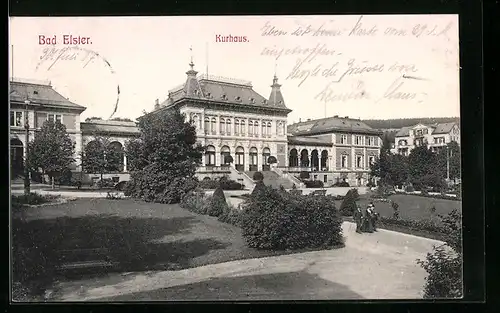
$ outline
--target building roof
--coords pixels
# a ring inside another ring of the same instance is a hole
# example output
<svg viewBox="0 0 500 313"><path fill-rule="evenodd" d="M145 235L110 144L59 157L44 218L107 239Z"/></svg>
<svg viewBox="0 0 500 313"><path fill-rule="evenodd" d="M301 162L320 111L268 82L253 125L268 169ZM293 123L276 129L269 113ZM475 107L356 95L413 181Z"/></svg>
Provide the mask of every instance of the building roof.
<svg viewBox="0 0 500 313"><path fill-rule="evenodd" d="M161 107L170 105L184 98L204 99L210 101L224 102L231 104L270 108L276 108L289 110L285 105L276 77L273 81L272 89L270 99L265 98L254 90L251 82L217 76L201 75L196 76L197 72L191 69L186 73L188 77L185 83L169 91L169 96L161 105Z"/></svg>
<svg viewBox="0 0 500 313"><path fill-rule="evenodd" d="M100 133L125 134L133 135L141 133L138 128L136 122L119 121L99 120L92 120L87 122L81 122L80 125L83 134L91 134L95 132Z"/></svg>
<svg viewBox="0 0 500 313"><path fill-rule="evenodd" d="M322 146L332 146L331 138L318 137L310 136L288 136L287 141L288 139L288 144L294 145L303 145Z"/></svg>
<svg viewBox="0 0 500 313"><path fill-rule="evenodd" d="M339 132L347 132L364 134L381 135L381 131L370 127L360 120L358 119L351 119L347 117L342 118L342 117L335 116L326 118L314 120L310 120L289 125L287 128L287 132L295 136L302 135L310 135L326 133L338 131Z"/></svg>
<svg viewBox="0 0 500 313"><path fill-rule="evenodd" d="M445 134L450 132L456 124L455 122L450 122L448 123L444 123L436 124L434 129L433 134Z"/></svg>
<svg viewBox="0 0 500 313"><path fill-rule="evenodd" d="M428 125L422 124L423 125L430 127L433 129L432 134L445 134L450 132L456 124L455 122L449 122L447 123L438 123L430 125ZM396 134L395 137L405 137L409 136L409 131L415 127L416 126L421 124L418 124L417 125L406 127L401 128Z"/></svg>
<svg viewBox="0 0 500 313"><path fill-rule="evenodd" d="M78 109L83 112L86 108L70 101L55 90L53 88L49 83L36 82L25 80L15 80L10 82L10 101L24 102L27 98L34 104L41 104L69 108Z"/></svg>

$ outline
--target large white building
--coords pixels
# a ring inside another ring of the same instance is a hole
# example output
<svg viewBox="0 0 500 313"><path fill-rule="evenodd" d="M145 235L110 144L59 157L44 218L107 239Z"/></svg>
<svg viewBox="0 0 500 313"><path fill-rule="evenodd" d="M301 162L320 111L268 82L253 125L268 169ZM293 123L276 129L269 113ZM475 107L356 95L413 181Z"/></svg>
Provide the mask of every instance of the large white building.
<svg viewBox="0 0 500 313"><path fill-rule="evenodd" d="M369 179L369 166L379 154L381 145L380 132L371 128L358 119L337 116L288 125L287 116L291 111L287 106L276 76L272 80L269 97L265 97L254 91L251 82L197 74L192 61L183 85L169 91L166 101L156 100L152 114L177 107L196 125L198 141L207 148L201 166L197 172L199 178L227 175L246 184L253 184L251 177L254 171L263 171L265 175L275 178L282 185L299 184L297 178L302 171L311 172L311 179L320 180L327 185L346 180L351 185L365 186ZM97 135L107 136L117 147L123 149L127 140L140 134L135 122L92 120L80 123L79 116L86 108L67 101L48 84L30 84L13 82L10 87L19 91L15 98L11 92L11 147L14 139L18 147L24 144L22 137L22 123L16 125L17 109L21 112L26 98L30 99L29 114L40 117L32 129L39 128L44 120L51 117L39 111L42 99L32 94L36 89L51 96L46 99L60 114L53 116L65 124L75 141L77 153ZM109 173L105 175L118 181L128 179L127 155L123 152L123 166L115 173ZM85 173L80 176L89 179L99 179L99 175ZM271 166L267 161L270 156L276 157L278 164ZM225 164L225 155L232 155L234 164ZM78 161L75 171L80 170Z"/></svg>
<svg viewBox="0 0 500 313"><path fill-rule="evenodd" d="M430 125L418 124L413 126L401 128L395 135L395 143L390 152L408 156L411 151L416 147L426 144L432 151L437 151L441 149L451 142L454 141L460 144L460 128L458 123L452 122L447 123L438 123Z"/></svg>

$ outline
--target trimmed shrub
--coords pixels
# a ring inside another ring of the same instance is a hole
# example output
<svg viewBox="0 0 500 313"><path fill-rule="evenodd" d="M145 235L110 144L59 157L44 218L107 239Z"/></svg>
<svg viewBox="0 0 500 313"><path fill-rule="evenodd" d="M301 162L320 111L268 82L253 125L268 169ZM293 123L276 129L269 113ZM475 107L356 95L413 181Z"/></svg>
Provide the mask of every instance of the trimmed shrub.
<svg viewBox="0 0 500 313"><path fill-rule="evenodd" d="M264 190L266 186L264 185L263 181L257 181L257 182L251 194L251 199L260 193L260 191Z"/></svg>
<svg viewBox="0 0 500 313"><path fill-rule="evenodd" d="M255 172L253 175L253 180L258 181L262 181L264 178L264 174L263 176L262 172Z"/></svg>
<svg viewBox="0 0 500 313"><path fill-rule="evenodd" d="M223 190L219 186L214 192L211 199L209 209L208 207L207 214L210 216L215 216L217 217L221 215L225 210L229 210Z"/></svg>
<svg viewBox="0 0 500 313"><path fill-rule="evenodd" d="M310 181L304 181L306 188L322 188L324 187L324 183L322 181L318 180L314 180Z"/></svg>
<svg viewBox="0 0 500 313"><path fill-rule="evenodd" d="M293 195L263 185L263 188L248 204L241 214L241 227L248 246L259 249L277 250L311 248L328 248L343 245L343 240L341 224L342 220L335 206L333 197L327 196L309 196Z"/></svg>
<svg viewBox="0 0 500 313"><path fill-rule="evenodd" d="M356 201L358 200L359 196L358 192L356 188L353 188L348 191L346 195L345 195L340 207L340 213L344 216L351 216L353 215L356 208Z"/></svg>

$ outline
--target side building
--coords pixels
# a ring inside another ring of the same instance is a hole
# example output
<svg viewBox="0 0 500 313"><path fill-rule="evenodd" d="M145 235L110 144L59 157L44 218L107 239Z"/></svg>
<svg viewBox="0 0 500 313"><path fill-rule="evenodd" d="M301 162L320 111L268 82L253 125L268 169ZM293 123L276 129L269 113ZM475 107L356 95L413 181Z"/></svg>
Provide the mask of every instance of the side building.
<svg viewBox="0 0 500 313"><path fill-rule="evenodd" d="M303 171L311 172L314 180L321 180L327 185L346 181L352 186L363 186L373 179L370 175L370 166L380 154L382 132L370 127L358 119L336 116L316 120L309 120L290 125L288 129L288 140L289 162L288 167L282 170L298 175Z"/></svg>
<svg viewBox="0 0 500 313"><path fill-rule="evenodd" d="M425 144L433 151L437 152L451 142L454 141L460 144L460 128L458 123L452 122L450 123L441 123L429 125L421 124L402 128L396 133L394 145L391 150L392 153L408 156L414 148Z"/></svg>
<svg viewBox="0 0 500 313"><path fill-rule="evenodd" d="M77 153L76 157L77 159L82 147L82 133L80 127L80 116L86 109L85 107L74 103L70 101L54 89L48 81L43 81L19 79L13 79L10 83L9 97L10 107L10 153L11 173L15 176L22 174L27 141L26 134L26 126L28 129L28 141L33 140L35 132L40 129L44 122L48 120L53 121L58 121L65 125L68 133L75 144L75 149ZM74 165L73 170L78 170L78 162Z"/></svg>

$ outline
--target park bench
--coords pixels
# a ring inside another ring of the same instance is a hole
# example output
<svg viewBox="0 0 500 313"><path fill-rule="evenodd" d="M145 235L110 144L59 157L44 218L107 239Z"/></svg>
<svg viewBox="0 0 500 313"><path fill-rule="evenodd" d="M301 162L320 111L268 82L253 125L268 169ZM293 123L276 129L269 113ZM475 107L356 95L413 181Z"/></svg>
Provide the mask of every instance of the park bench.
<svg viewBox="0 0 500 313"><path fill-rule="evenodd" d="M111 262L108 257L109 250L105 248L92 248L90 249L80 249L60 250L58 251L61 265L57 267L61 270L98 268L111 267L115 265L115 263Z"/></svg>

